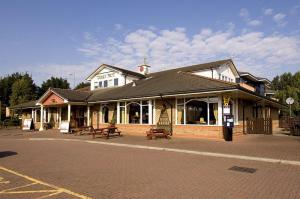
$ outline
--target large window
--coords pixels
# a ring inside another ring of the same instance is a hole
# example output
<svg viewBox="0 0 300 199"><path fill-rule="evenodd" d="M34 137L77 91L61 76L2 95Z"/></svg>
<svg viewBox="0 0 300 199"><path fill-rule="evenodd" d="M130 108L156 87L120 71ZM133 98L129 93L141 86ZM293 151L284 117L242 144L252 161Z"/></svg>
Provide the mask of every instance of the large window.
<svg viewBox="0 0 300 199"><path fill-rule="evenodd" d="M140 112L141 114L140 108L141 108L139 103L135 102L130 103L127 107L127 112L129 117L128 120L129 124L139 124L140 122L140 116L141 118Z"/></svg>
<svg viewBox="0 0 300 199"><path fill-rule="evenodd" d="M200 124L204 125L208 124L207 109L207 103L202 101L199 101L193 100L186 103L186 109L185 107L186 115L186 124Z"/></svg>
<svg viewBox="0 0 300 199"><path fill-rule="evenodd" d="M216 98L202 98L200 99L177 99L177 116L176 120L177 124L186 124L205 125L217 125L218 123L218 102L217 104L218 99Z"/></svg>
<svg viewBox="0 0 300 199"><path fill-rule="evenodd" d="M119 116L118 122L122 124L152 124L153 118L153 110L152 101L144 100L142 101L123 102L119 102L119 113L118 118Z"/></svg>

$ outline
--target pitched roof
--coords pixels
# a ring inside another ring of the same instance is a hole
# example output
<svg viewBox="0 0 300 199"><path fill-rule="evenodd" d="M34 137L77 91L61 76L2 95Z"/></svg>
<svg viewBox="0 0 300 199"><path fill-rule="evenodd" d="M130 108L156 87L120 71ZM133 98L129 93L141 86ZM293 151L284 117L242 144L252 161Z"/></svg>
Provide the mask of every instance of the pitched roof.
<svg viewBox="0 0 300 199"><path fill-rule="evenodd" d="M21 109L28 108L39 107L36 105L37 101L36 100L32 100L34 101L31 101L19 104L11 107L11 109Z"/></svg>
<svg viewBox="0 0 300 199"><path fill-rule="evenodd" d="M105 64L103 64L101 65L89 75L86 79L87 80L91 77L95 75L101 67L106 67L104 66L111 68L115 70L121 71L122 73L127 74L133 76L139 77L141 78L145 77L144 75L137 72L136 72L129 70L118 67L111 65Z"/></svg>
<svg viewBox="0 0 300 199"><path fill-rule="evenodd" d="M123 86L110 89L101 89L93 91L91 96L88 98L88 102L124 99L144 97L149 97L154 96L176 94L194 92L210 91L221 90L236 88L237 84L199 76L190 73L177 70L170 70L149 74L146 78L135 81L129 84Z"/></svg>
<svg viewBox="0 0 300 199"><path fill-rule="evenodd" d="M50 91L54 91L52 92L56 93L63 98L66 99L71 102L79 102L86 101L87 99L91 94L91 92L89 91L81 91L68 89L54 88L50 88Z"/></svg>
<svg viewBox="0 0 300 199"><path fill-rule="evenodd" d="M271 81L269 79L261 77L255 76L252 74L248 72L242 71L238 71L240 76L248 76L253 77L251 78L257 81L268 81L266 82L271 83Z"/></svg>

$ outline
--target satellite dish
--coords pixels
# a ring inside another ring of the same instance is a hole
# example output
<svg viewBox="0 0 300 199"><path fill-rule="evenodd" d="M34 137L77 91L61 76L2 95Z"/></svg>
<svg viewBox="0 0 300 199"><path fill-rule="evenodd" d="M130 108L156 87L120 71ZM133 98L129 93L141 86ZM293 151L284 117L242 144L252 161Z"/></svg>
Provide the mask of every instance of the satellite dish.
<svg viewBox="0 0 300 199"><path fill-rule="evenodd" d="M290 97L286 99L286 103L289 105L292 105L294 103L294 99Z"/></svg>

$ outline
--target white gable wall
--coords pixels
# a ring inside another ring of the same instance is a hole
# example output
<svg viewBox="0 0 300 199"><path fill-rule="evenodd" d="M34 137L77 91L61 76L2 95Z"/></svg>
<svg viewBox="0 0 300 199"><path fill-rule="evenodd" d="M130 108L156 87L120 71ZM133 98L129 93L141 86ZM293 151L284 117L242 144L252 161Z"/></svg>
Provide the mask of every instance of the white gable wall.
<svg viewBox="0 0 300 199"><path fill-rule="evenodd" d="M231 81L236 82L236 77L233 72L231 68L226 64L224 64L217 68L212 69L208 69L200 71L194 72L193 74L210 78L218 79L226 81Z"/></svg>
<svg viewBox="0 0 300 199"><path fill-rule="evenodd" d="M122 72L117 70L111 69L109 67L105 67L96 74L91 80L91 85L90 89L93 90L99 88L105 88L104 85L105 80L108 84L107 87L114 87L114 80L117 79L118 79L118 85L116 86L121 86L125 85L125 80L127 84L138 78L133 77L124 75ZM102 87L99 85L102 84ZM126 77L126 81L125 79Z"/></svg>

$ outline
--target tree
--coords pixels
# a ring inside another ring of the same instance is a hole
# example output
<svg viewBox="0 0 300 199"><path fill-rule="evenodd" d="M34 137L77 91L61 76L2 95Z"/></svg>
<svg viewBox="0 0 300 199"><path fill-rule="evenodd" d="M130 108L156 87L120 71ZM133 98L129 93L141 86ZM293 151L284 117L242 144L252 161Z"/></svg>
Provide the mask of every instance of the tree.
<svg viewBox="0 0 300 199"><path fill-rule="evenodd" d="M9 106L9 96L11 95L12 91L12 86L15 81L21 79L24 75L28 75L29 74L14 73L13 74L3 77L0 78L0 99L2 103L3 104Z"/></svg>
<svg viewBox="0 0 300 199"><path fill-rule="evenodd" d="M40 89L39 90L39 96L43 95L50 87L55 88L69 89L70 87L70 85L68 81L67 80L60 77L61 78L55 77L51 77L51 78L43 82Z"/></svg>
<svg viewBox="0 0 300 199"><path fill-rule="evenodd" d="M12 92L10 96L10 101L9 101L11 106L26 102L36 99L36 95L35 90L36 92L36 87L31 77L27 74L26 74L20 79L18 79L13 83L12 88Z"/></svg>
<svg viewBox="0 0 300 199"><path fill-rule="evenodd" d="M75 90L78 89L88 87L90 86L90 82L82 82L78 84L75 88Z"/></svg>
<svg viewBox="0 0 300 199"><path fill-rule="evenodd" d="M286 104L286 99L291 96L294 100L294 104L292 106L292 114L295 115L300 115L300 71L294 74L294 75L290 73L285 73L279 76L276 76L272 81L272 89L276 90L275 97L280 100L279 101L280 103L285 104ZM288 109L284 109L283 111L287 113L288 113Z"/></svg>

